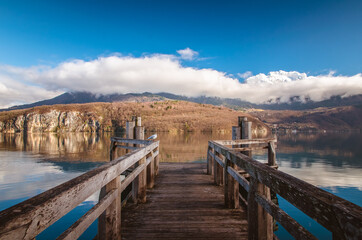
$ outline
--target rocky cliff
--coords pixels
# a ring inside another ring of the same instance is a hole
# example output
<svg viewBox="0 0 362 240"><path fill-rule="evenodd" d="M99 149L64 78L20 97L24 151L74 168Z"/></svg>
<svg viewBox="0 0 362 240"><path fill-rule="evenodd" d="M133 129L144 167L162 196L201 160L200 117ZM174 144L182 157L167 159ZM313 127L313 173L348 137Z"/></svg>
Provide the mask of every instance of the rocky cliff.
<svg viewBox="0 0 362 240"><path fill-rule="evenodd" d="M87 116L87 114L76 111L64 111L53 110L44 113L32 112L25 114L18 115L10 119L5 120L0 122L0 132L8 133L12 133L24 131L29 132L94 132L102 130L99 120L93 117Z"/></svg>

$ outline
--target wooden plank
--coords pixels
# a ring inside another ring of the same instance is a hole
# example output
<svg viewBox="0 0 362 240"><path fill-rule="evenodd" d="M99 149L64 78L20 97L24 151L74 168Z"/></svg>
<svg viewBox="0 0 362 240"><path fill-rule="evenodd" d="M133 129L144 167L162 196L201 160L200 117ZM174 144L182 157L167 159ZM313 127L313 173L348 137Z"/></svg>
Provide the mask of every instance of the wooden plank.
<svg viewBox="0 0 362 240"><path fill-rule="evenodd" d="M228 168L228 173L243 187L248 193L249 191L249 181L246 180L243 176L238 173L238 171L232 168Z"/></svg>
<svg viewBox="0 0 362 240"><path fill-rule="evenodd" d="M222 188L211 184L212 180L211 176L206 174L206 163L160 163L160 173L156 180L156 188L148 190L147 203L138 205L130 204L122 210L122 238L127 239L223 239L247 239L247 229L246 212L242 209L226 209L223 202L224 197Z"/></svg>
<svg viewBox="0 0 362 240"><path fill-rule="evenodd" d="M112 191L108 192L106 196L105 196L94 206L85 214L70 227L57 238L59 240L69 240L78 239L83 233L105 210L116 198L118 194L120 194L117 189L113 189Z"/></svg>
<svg viewBox="0 0 362 240"><path fill-rule="evenodd" d="M110 139L118 143L127 143L131 144L148 145L150 144L154 141L150 140L133 139L126 139L113 137Z"/></svg>
<svg viewBox="0 0 362 240"><path fill-rule="evenodd" d="M237 147L238 148L233 147L232 149L236 151L246 151L257 150L261 150L268 149L268 146L252 146L250 147L239 147L241 148Z"/></svg>
<svg viewBox="0 0 362 240"><path fill-rule="evenodd" d="M209 151L209 153L216 162L223 168L225 167L224 161L218 156L216 155L217 153L217 151L215 155L213 152Z"/></svg>
<svg viewBox="0 0 362 240"><path fill-rule="evenodd" d="M69 181L38 195L14 206L0 212L0 239L32 239L45 229L78 205L86 199L92 194L118 176L141 158L145 156L158 146L158 141L134 152L120 157Z"/></svg>
<svg viewBox="0 0 362 240"><path fill-rule="evenodd" d="M258 144L272 142L277 142L277 139L275 138L258 138L250 140L249 139L231 140L213 140L212 142L222 145L232 145L249 144Z"/></svg>
<svg viewBox="0 0 362 240"><path fill-rule="evenodd" d="M318 239L314 236L301 225L286 213L270 200L259 194L256 194L255 199L269 214L273 216L273 218L281 224L291 235L297 239Z"/></svg>
<svg viewBox="0 0 362 240"><path fill-rule="evenodd" d="M123 145L116 145L116 147L117 147L130 150L134 150L139 149L139 147L135 147Z"/></svg>
<svg viewBox="0 0 362 240"><path fill-rule="evenodd" d="M362 238L362 208L352 203L325 191L283 172L271 168L245 155L235 152L231 149L214 142L214 148L225 156L229 150L231 154L231 160L241 168L246 170L251 176L264 184L312 218L342 239L345 238Z"/></svg>

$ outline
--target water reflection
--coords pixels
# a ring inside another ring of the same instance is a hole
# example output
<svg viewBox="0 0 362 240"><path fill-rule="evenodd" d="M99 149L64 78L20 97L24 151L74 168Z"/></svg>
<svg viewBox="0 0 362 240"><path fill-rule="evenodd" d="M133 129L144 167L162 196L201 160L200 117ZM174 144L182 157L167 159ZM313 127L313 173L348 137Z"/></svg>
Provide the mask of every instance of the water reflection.
<svg viewBox="0 0 362 240"><path fill-rule="evenodd" d="M362 180L361 176L362 162L362 149L360 148L362 140L362 134L358 133L317 133L311 134L300 133L298 134L278 135L278 142L277 156L279 169L304 180L312 184L322 187L355 187L362 191Z"/></svg>
<svg viewBox="0 0 362 240"><path fill-rule="evenodd" d="M78 133L60 134L0 134L0 210L4 209L47 190L79 175L108 161L110 140L111 134ZM280 170L288 173L355 203L361 206L362 192L362 151L360 147L362 140L362 134L356 133L300 133L296 134L278 134L277 153L277 160ZM179 134L163 133L158 133L158 140L160 140L160 162L182 162L205 161L208 141L212 139L217 140L230 139L232 134L192 133ZM95 193L81 206L73 211L89 209L97 200L99 194ZM304 225L313 224L296 213L295 219ZM254 157L265 161L266 157L265 152L253 152ZM48 239L54 237L53 230L44 233L39 239ZM281 207L288 212L293 210L281 201ZM71 212L69 216L69 224L75 219L75 215ZM282 239L288 238L280 229L278 235ZM146 132L145 137L153 134ZM96 231L96 225L90 231ZM59 225L65 225L62 221ZM85 239L93 237L86 236Z"/></svg>

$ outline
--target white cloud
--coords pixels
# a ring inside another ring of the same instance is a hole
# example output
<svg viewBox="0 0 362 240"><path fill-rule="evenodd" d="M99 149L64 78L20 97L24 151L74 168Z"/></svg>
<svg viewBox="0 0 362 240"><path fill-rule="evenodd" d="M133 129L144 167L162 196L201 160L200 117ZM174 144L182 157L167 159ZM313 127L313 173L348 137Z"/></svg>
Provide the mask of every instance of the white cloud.
<svg viewBox="0 0 362 240"><path fill-rule="evenodd" d="M251 71L247 71L243 73L237 73L237 75L241 78L245 79L250 77L253 76L252 72Z"/></svg>
<svg viewBox="0 0 362 240"><path fill-rule="evenodd" d="M13 75L8 72L3 73L0 66L0 108L5 108L17 105L35 102L38 101L54 97L62 93L64 91L59 91L58 89L50 90L45 89L43 86L36 86L31 83L25 83L20 80L15 78ZM27 78L27 75L23 76Z"/></svg>
<svg viewBox="0 0 362 240"><path fill-rule="evenodd" d="M199 53L189 48L185 48L187 49L178 50L177 53L180 54L181 58L181 59L188 60L192 60L196 58L199 54Z"/></svg>
<svg viewBox="0 0 362 240"><path fill-rule="evenodd" d="M9 66L0 66L0 108L22 103L27 103L52 97L64 91L86 91L94 93L109 94L113 93L166 92L189 96L214 96L232 98L238 98L256 103L262 103L269 100L279 99L284 102L289 101L290 97L298 96L316 101L326 99L334 95L350 96L356 94L362 94L362 74L351 76L337 76L332 73L325 75L309 76L305 73L278 71L267 74L259 74L246 78L245 83L240 83L238 79L233 77L226 73L211 69L200 69L181 66L179 58L173 55L165 55L155 54L141 57L121 56L117 55L106 57L100 57L91 61L75 60L64 62L53 68L44 66L24 68Z"/></svg>

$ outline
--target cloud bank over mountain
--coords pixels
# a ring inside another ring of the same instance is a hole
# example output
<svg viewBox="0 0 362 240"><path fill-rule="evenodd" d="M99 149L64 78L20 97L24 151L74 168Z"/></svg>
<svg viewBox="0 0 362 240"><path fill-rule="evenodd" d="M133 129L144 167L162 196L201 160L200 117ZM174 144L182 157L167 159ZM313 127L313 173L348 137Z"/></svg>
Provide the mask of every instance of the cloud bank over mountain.
<svg viewBox="0 0 362 240"><path fill-rule="evenodd" d="M267 74L260 73L254 76L249 72L238 75L245 77L244 83L224 72L205 68L201 69L183 66L183 59L190 60L199 54L188 48L180 51L181 58L175 55L166 55L156 54L139 57L115 55L107 57L100 57L91 61L77 60L65 61L54 67L46 66L36 66L25 68L6 65L0 66L0 107L4 108L16 104L27 103L53 97L65 91L84 91L101 94L153 92L166 92L188 96L216 96L226 98L238 98L255 103L262 103L268 101L275 101L288 102L291 97L298 96L302 99L308 98L314 101L323 100L335 95L348 96L362 93L362 73L351 76L336 75L332 73L326 75L310 76L305 73L280 71L271 72Z"/></svg>

